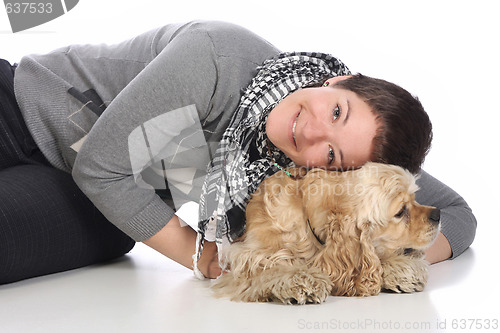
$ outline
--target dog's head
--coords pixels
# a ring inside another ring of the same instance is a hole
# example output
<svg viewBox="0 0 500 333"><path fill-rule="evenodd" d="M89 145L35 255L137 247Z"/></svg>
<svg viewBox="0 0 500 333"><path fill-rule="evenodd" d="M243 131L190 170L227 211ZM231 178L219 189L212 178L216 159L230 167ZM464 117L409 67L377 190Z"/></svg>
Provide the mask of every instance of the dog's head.
<svg viewBox="0 0 500 333"><path fill-rule="evenodd" d="M362 187L357 214L357 221L367 221L369 226L371 239L378 255L381 258L402 252L422 251L429 247L435 239L440 229L440 211L433 207L421 205L415 201L415 193L418 189L415 177L407 171L397 166L369 163L359 170L361 175Z"/></svg>
<svg viewBox="0 0 500 333"><path fill-rule="evenodd" d="M361 267L370 268L370 279L376 279L380 272L380 260L396 255L410 254L415 251L420 253L434 241L439 230L439 211L433 207L423 206L415 202L415 193L418 189L412 174L397 166L377 163L367 163L360 169L344 172L335 172L318 169L312 170L303 178L301 188L305 213L315 234L325 243L325 255L332 261L330 269L335 270L334 265L341 265L352 268L348 274L361 277L366 273Z"/></svg>

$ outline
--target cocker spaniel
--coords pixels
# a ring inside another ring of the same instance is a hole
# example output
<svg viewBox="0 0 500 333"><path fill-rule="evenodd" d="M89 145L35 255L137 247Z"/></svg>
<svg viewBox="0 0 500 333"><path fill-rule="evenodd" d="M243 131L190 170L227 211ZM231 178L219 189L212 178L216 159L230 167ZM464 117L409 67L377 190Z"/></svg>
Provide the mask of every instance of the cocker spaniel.
<svg viewBox="0 0 500 333"><path fill-rule="evenodd" d="M357 170L341 172L313 169L308 171L298 168L288 169L294 176L290 177L281 171L266 179L252 196L246 211L247 222L245 234L228 248L224 258L230 269L211 285L217 296L227 296L236 301L277 301L289 304L321 303L329 296L363 296L376 295L383 289L399 292L422 291L426 283L428 263L423 259L425 249L435 240L440 228L440 212L436 208L419 205L414 198L418 188L413 175L397 166L369 162Z"/></svg>

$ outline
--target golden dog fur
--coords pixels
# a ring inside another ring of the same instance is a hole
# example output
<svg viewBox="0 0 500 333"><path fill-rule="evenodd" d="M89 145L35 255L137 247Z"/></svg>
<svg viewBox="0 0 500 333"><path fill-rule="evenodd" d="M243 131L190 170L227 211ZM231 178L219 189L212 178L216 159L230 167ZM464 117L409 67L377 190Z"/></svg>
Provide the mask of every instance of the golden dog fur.
<svg viewBox="0 0 500 333"><path fill-rule="evenodd" d="M292 178L280 172L266 179L252 196L246 211L247 221L246 232L239 240L230 246L224 258L231 270L217 279L212 287L218 296L227 296L236 301L277 301L285 303L319 303L325 301L328 295L347 296L363 296L376 295L383 289L399 292L421 291L426 283L428 263L423 259L423 252L434 240L439 230L439 211L431 207L419 205L414 198L418 188L413 175L399 167L375 163L368 163L360 169L343 172L326 171L321 169L304 170L297 168L288 169L297 177Z"/></svg>

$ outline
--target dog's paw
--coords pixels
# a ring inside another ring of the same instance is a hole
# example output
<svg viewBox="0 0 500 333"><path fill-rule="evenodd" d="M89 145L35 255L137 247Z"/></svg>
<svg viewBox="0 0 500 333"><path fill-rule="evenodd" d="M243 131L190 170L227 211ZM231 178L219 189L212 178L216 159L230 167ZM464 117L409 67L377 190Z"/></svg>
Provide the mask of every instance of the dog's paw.
<svg viewBox="0 0 500 333"><path fill-rule="evenodd" d="M427 278L428 274L427 269L428 264L421 260L396 260L398 261L393 261L383 264L383 282L382 289L399 293L406 293L419 292L423 290L427 282Z"/></svg>
<svg viewBox="0 0 500 333"><path fill-rule="evenodd" d="M332 285L329 278L326 274L319 272L298 271L292 274L284 274L273 287L271 300L281 302L287 304L298 304L321 303L325 301L332 289Z"/></svg>
<svg viewBox="0 0 500 333"><path fill-rule="evenodd" d="M384 282L382 289L386 291L392 291L398 293L406 293L419 292L423 290L425 286L426 282L425 280L413 279L401 278L403 279L398 280L392 277L388 277Z"/></svg>

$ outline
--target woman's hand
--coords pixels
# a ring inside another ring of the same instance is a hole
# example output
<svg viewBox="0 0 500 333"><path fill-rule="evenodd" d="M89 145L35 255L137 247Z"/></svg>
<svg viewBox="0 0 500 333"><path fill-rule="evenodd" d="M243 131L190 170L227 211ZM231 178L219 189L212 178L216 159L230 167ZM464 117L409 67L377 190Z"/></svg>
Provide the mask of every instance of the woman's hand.
<svg viewBox="0 0 500 333"><path fill-rule="evenodd" d="M452 252L450 244L446 237L440 232L437 237L435 241L425 252L426 254L425 259L431 264L446 260L450 258L452 254Z"/></svg>
<svg viewBox="0 0 500 333"><path fill-rule="evenodd" d="M202 253L200 258L198 262L198 268L201 272L206 278L214 279L221 275L222 271L219 264L217 249L215 242L207 242L205 241Z"/></svg>

